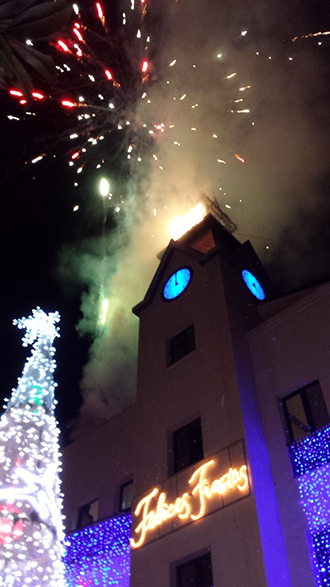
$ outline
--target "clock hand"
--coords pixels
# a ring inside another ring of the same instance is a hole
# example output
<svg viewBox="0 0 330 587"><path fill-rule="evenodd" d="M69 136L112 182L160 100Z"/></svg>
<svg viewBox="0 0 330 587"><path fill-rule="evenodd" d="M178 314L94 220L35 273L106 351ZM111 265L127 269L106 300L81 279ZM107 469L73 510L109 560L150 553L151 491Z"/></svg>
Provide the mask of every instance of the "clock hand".
<svg viewBox="0 0 330 587"><path fill-rule="evenodd" d="M178 285L177 276L177 271L175 274L175 285L177 286Z"/></svg>

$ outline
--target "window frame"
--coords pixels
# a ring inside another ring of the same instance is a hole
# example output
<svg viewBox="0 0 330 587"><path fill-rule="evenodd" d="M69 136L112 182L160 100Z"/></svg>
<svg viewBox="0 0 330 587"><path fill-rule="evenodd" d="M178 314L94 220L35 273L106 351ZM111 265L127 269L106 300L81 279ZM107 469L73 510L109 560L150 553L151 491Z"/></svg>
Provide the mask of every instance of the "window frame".
<svg viewBox="0 0 330 587"><path fill-rule="evenodd" d="M315 419L313 416L307 396L307 391L315 387L318 387L321 393L327 413L329 424L330 420L329 413L319 380L316 380L294 391L287 395L282 397L280 401L283 411L287 441L288 446L293 444L299 442L300 438L296 440L292 425L290 413L286 402L295 396L300 396L305 415L307 422L308 430L305 434L301 436L301 439L311 435L321 428L315 424Z"/></svg>
<svg viewBox="0 0 330 587"><path fill-rule="evenodd" d="M175 474L180 472L198 462L204 459L203 433L201 416L197 414L197 416L190 420L185 424L179 427L174 429L170 432L169 455L169 468L170 474ZM192 453L191 446L189 446L189 456L193 459L189 458L189 462L186 464L180 467L177 466L178 460L178 455L176 439L179 435L177 434L187 429L199 421L200 433L200 447L201 453L196 460L192 458Z"/></svg>
<svg viewBox="0 0 330 587"><path fill-rule="evenodd" d="M166 350L166 366L169 367L179 362L185 357L189 355L196 350L196 344L195 329L194 322L187 327L182 330L170 338L167 339ZM179 354L178 349L174 349L175 342L180 338L178 337L183 337L184 333L187 333L186 338L181 344L183 347L183 342L185 342L187 351L183 354ZM191 329L192 331L192 336L188 334Z"/></svg>
<svg viewBox="0 0 330 587"><path fill-rule="evenodd" d="M170 564L170 583L171 587L180 587L178 580L179 579L178 575L179 569L189 565L194 561L197 561L205 557L209 557L210 561L211 573L211 578L212 582L210 587L213 587L214 583L213 571L212 558L211 548L209 547L189 555ZM196 582L196 587L199 585Z"/></svg>
<svg viewBox="0 0 330 587"><path fill-rule="evenodd" d="M122 513L131 511L132 507L123 508L122 506L123 500L123 493L124 491L127 486L132 485L133 487L133 479L130 479L124 483L121 484L119 490L119 512ZM133 495L131 504L132 506L133 499Z"/></svg>
<svg viewBox="0 0 330 587"><path fill-rule="evenodd" d="M97 498L83 505L78 508L78 513L76 527L77 530L80 530L97 522L99 518L98 516L99 504L100 500L101 499ZM90 523L81 525L81 521L84 513L85 513L90 516L89 512L84 512L83 510L96 502L98 503L97 514L96 519L93 519Z"/></svg>

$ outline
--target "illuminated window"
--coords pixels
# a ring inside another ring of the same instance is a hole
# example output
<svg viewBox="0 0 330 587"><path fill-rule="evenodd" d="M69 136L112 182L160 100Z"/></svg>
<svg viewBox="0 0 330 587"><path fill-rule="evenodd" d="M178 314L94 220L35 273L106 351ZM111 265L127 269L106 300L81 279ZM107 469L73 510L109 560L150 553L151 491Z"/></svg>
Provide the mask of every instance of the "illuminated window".
<svg viewBox="0 0 330 587"><path fill-rule="evenodd" d="M133 494L133 481L131 480L120 486L120 511L126 511L130 509L131 509Z"/></svg>
<svg viewBox="0 0 330 587"><path fill-rule="evenodd" d="M167 364L171 365L178 361L182 358L190 353L195 350L195 344L194 325L192 325L187 328L169 340L168 349L168 359Z"/></svg>
<svg viewBox="0 0 330 587"><path fill-rule="evenodd" d="M197 558L192 559L176 567L176 587L213 587L212 567L211 558L211 554L207 553Z"/></svg>
<svg viewBox="0 0 330 587"><path fill-rule="evenodd" d="M79 529L92 524L97 521L98 517L99 499L97 499L79 508L77 527Z"/></svg>
<svg viewBox="0 0 330 587"><path fill-rule="evenodd" d="M202 437L201 418L197 418L197 419L177 430L173 433L173 437L174 473L179 471L203 459L203 446Z"/></svg>
<svg viewBox="0 0 330 587"><path fill-rule="evenodd" d="M301 438L311 434L329 423L329 415L319 382L316 381L287 396L282 399L284 414L286 422L286 427L288 443L289 445Z"/></svg>

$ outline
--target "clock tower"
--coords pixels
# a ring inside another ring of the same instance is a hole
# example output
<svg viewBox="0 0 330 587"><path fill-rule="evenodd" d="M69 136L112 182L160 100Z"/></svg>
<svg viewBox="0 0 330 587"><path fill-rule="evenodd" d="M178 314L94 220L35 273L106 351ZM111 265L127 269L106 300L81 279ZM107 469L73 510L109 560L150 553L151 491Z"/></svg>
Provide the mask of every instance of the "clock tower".
<svg viewBox="0 0 330 587"><path fill-rule="evenodd" d="M136 453L132 534L131 587L150 585L156 587L186 585L182 577L191 575L192 584L208 587L212 585L287 587L291 585L281 524L259 410L246 333L260 323L258 306L273 296L273 288L250 242L242 244L210 215L177 241L172 241L162 254L160 265L144 298L132 311L140 318L137 400L138 412L136 438L146 439Z"/></svg>
<svg viewBox="0 0 330 587"><path fill-rule="evenodd" d="M330 584L330 523L329 486L330 464L330 379L329 358L330 282L277 298L257 255L249 242L241 243L210 214L178 240L172 241L159 256L160 263L143 300L132 309L139 321L138 375L136 396L131 404L88 432L84 432L64 450L64 475L65 513L69 532L68 571L73 586L88 581L101 587L116 583L120 587L306 587Z"/></svg>

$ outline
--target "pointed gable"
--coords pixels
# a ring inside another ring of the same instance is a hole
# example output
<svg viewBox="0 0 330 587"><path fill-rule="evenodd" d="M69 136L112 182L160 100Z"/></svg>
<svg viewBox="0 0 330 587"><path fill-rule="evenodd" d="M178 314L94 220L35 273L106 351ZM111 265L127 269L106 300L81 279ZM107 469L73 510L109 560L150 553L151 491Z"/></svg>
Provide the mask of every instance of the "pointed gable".
<svg viewBox="0 0 330 587"><path fill-rule="evenodd" d="M262 279L264 285L267 291L267 298L273 297L274 293L273 288L263 267L250 242L240 243L212 214L208 214L200 223L196 225L176 241L171 240L167 248L157 256L162 260L143 300L132 309L133 313L139 316L142 309L151 303L167 269L169 263L175 251L180 251L193 258L202 264L207 263L214 255L218 255L222 257L232 264L240 264L245 267L253 269L258 279Z"/></svg>
<svg viewBox="0 0 330 587"><path fill-rule="evenodd" d="M182 244L181 239L177 241L171 240L167 248L161 254L161 262L154 276L143 300L135 306L134 306L132 310L135 315L139 316L141 311L153 301L155 294L161 282L175 251L180 251L189 256L199 261L203 260L204 255L200 252L189 246Z"/></svg>

